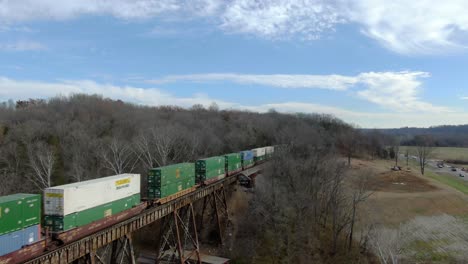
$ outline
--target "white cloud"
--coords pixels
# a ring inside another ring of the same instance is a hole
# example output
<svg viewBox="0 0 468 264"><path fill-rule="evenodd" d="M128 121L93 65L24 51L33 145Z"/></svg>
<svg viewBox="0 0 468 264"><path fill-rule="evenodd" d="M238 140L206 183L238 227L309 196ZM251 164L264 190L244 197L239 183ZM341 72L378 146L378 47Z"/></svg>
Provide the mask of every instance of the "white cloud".
<svg viewBox="0 0 468 264"><path fill-rule="evenodd" d="M347 90L351 89L358 90L356 93L360 98L394 111L405 112L410 112L414 111L423 112L446 112L450 111L447 107L435 106L422 100L418 95L420 94L422 85L421 78L429 77L429 74L425 72L406 72L372 72L362 73L355 76L333 75L288 75L284 74L262 75L237 74L233 73L177 75L168 76L163 78L149 81L150 83L159 84L182 81L199 82L222 81L229 81L244 84L250 84L263 85L284 88L309 88L316 89Z"/></svg>
<svg viewBox="0 0 468 264"><path fill-rule="evenodd" d="M219 100L214 100L203 94L197 94L192 97L182 98L184 97L175 97L156 88L147 89L143 88L128 86L118 86L107 84L103 84L88 80L71 81L67 80L58 82L24 81L19 81L4 77L0 77L0 100L6 100L10 99L21 100L26 100L30 98L49 98L58 95L62 95L66 96L79 93L92 94L99 94L117 100L117 99L138 104L154 106L159 105L176 105L182 107L189 107L195 104L201 104L208 107L212 102L216 102L220 107L227 108L232 106L233 104Z"/></svg>
<svg viewBox="0 0 468 264"><path fill-rule="evenodd" d="M357 78L338 75L290 75L284 74L262 75L237 74L235 73L212 73L210 74L173 75L167 76L161 79L150 80L149 83L158 84L168 83L182 81L200 82L219 81L230 81L242 84L252 84L263 85L286 88L316 88L336 90L344 90L356 83Z"/></svg>
<svg viewBox="0 0 468 264"><path fill-rule="evenodd" d="M281 38L293 35L298 35L306 39L314 39L319 38L322 33L333 29L335 25L341 21L337 8L333 1L319 0L302 0L298 1L292 0L261 0L257 1L241 0L231 2L227 5L225 10L221 15L222 22L221 27L229 31L254 34L274 38Z"/></svg>
<svg viewBox="0 0 468 264"><path fill-rule="evenodd" d="M356 124L364 128L395 128L407 126L412 127L425 127L441 125L454 125L465 124L468 117L468 113L464 112L448 112L420 113L400 113L378 112L370 112L354 111L332 106L318 104L299 102L284 102L282 103L273 103L256 106L244 107L242 109L247 109L252 111L265 112L272 108L279 112L288 113L314 113L331 114L349 123Z"/></svg>
<svg viewBox="0 0 468 264"><path fill-rule="evenodd" d="M19 42L1 43L0 44L0 50L7 51L35 51L44 50L47 48L42 44L37 42L31 41L17 41Z"/></svg>
<svg viewBox="0 0 468 264"><path fill-rule="evenodd" d="M24 0L22 1L0 1L0 31L6 28L9 24L28 21L52 19L57 20L71 19L83 15L108 15L124 19L140 19L162 16L174 19L189 18L208 18L211 23L228 33L240 33L273 39L280 39L293 37L310 40L315 39L328 32L333 32L339 23L356 23L365 35L376 40L388 49L405 54L417 54L438 53L461 49L465 50L468 45L468 0L453 0L443 1L421 0L414 1L400 0L389 1L385 0L251 0L196 0L192 1L174 0L77 0Z"/></svg>
<svg viewBox="0 0 468 264"><path fill-rule="evenodd" d="M126 19L141 18L146 18L170 11L174 11L180 8L179 1L175 0L82 0L78 1L74 0L63 0L59 1L51 0L25 0L21 1L2 1L0 4L0 21L6 22L14 22L29 21L39 19L50 19L61 20L73 18L82 15L111 15L117 17Z"/></svg>
<svg viewBox="0 0 468 264"><path fill-rule="evenodd" d="M439 106L435 106L429 103L423 101L418 97L421 87L421 78L429 77L429 74L425 72L371 72L367 73L362 73L358 76L359 82L365 85L366 89L357 92L358 96L366 100L371 102L399 112L410 112L414 111L419 112L449 112L450 108Z"/></svg>
<svg viewBox="0 0 468 264"><path fill-rule="evenodd" d="M468 18L466 15L468 11L468 1L464 0L453 0L443 1L421 0L416 1L396 0L391 1L381 0L359 0L357 1L352 1L344 15L351 20L361 24L366 35L375 39L391 50L401 53L409 54L428 53L437 53L444 51L458 49L462 47L466 48L468 33Z"/></svg>
<svg viewBox="0 0 468 264"><path fill-rule="evenodd" d="M273 108L279 112L298 113L319 113L332 114L342 119L346 122L354 123L364 127L372 128L377 127L426 126L448 124L459 124L468 119L468 113L460 112L451 112L445 113L441 112L431 113L382 113L354 111L332 106L311 103L297 102L296 101L270 103L255 105L244 105L237 103L214 99L205 95L197 94L190 97L178 97L155 88L142 88L130 86L119 86L94 82L89 80L48 82L36 81L19 81L4 77L0 77L0 101L5 101L9 99L20 100L26 100L30 98L49 98L58 95L67 95L79 93L94 94L99 94L116 100L119 99L128 102L144 105L156 106L163 105L174 105L187 108L195 104L201 104L206 107L216 102L221 109L240 109L261 112L265 112Z"/></svg>

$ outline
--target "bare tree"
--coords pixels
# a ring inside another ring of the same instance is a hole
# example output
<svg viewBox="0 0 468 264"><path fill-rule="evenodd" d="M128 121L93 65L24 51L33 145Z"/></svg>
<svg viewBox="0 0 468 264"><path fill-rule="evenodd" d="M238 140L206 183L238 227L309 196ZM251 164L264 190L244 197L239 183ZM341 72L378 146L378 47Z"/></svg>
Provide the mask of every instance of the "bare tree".
<svg viewBox="0 0 468 264"><path fill-rule="evenodd" d="M164 126L158 128L153 128L148 131L140 133L141 134L134 139L134 146L135 150L138 154L140 160L147 169L157 166L164 166L174 162L179 162L193 159L199 142L198 138L189 132L183 132L186 130L183 127L172 125Z"/></svg>
<svg viewBox="0 0 468 264"><path fill-rule="evenodd" d="M351 164L351 159L353 155L355 155L358 150L360 135L358 131L354 129L351 128L344 132L340 135L338 139L338 143L339 147L343 153L346 157L348 162L348 166L352 165Z"/></svg>
<svg viewBox="0 0 468 264"><path fill-rule="evenodd" d="M418 159L420 170L423 175L425 171L425 167L433 151L433 139L431 136L427 135L420 135L415 137L416 147L416 151Z"/></svg>
<svg viewBox="0 0 468 264"><path fill-rule="evenodd" d="M373 191L369 191L372 189L371 186L370 175L373 173L370 171L366 171L353 179L351 206L351 215L349 231L348 242L348 250L351 250L353 238L354 228L356 220L356 216L357 208L360 203L365 201L367 198L373 194Z"/></svg>
<svg viewBox="0 0 468 264"><path fill-rule="evenodd" d="M27 144L27 154L31 171L29 178L38 188L42 190L51 186L52 186L52 176L56 160L55 153L52 147L45 143L39 141L31 144Z"/></svg>
<svg viewBox="0 0 468 264"><path fill-rule="evenodd" d="M403 248L403 239L401 229L401 227L396 230L384 228L374 229L370 235L369 242L372 248L374 253L379 259L381 263L386 264L396 264L400 263L400 258Z"/></svg>
<svg viewBox="0 0 468 264"><path fill-rule="evenodd" d="M409 151L409 147L406 147L405 155L406 159L406 165L408 168L409 164L409 153L410 155Z"/></svg>
<svg viewBox="0 0 468 264"><path fill-rule="evenodd" d="M0 172L1 178L0 182L3 184L0 184L0 195L5 195L15 191L19 190L21 185L21 176L20 172L21 166L21 159L18 144L13 142L7 144L0 147Z"/></svg>
<svg viewBox="0 0 468 264"><path fill-rule="evenodd" d="M84 164L86 163L85 158L84 158L82 153L79 153L75 152L72 157L71 164L71 174L74 179L79 182L87 179L86 174L87 174L87 170Z"/></svg>
<svg viewBox="0 0 468 264"><path fill-rule="evenodd" d="M126 143L116 138L112 138L109 142L101 145L101 157L104 163L104 167L116 174L121 174L127 172L132 172L136 166L138 158L135 154L131 147Z"/></svg>
<svg viewBox="0 0 468 264"><path fill-rule="evenodd" d="M393 141L393 148L395 156L394 158L395 160L395 166L398 166L399 155L400 147L400 143L401 141L399 137L396 137Z"/></svg>

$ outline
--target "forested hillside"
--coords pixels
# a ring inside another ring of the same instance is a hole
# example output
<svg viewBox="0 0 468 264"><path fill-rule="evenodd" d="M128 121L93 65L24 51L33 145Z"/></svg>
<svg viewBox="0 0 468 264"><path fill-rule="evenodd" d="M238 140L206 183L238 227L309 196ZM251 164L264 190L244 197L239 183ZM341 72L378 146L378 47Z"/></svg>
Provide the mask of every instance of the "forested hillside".
<svg viewBox="0 0 468 264"><path fill-rule="evenodd" d="M443 126L437 126L426 128L420 128L406 127L395 129L384 129L378 130L383 133L394 136L400 137L402 141L400 142L404 145L412 146L416 143L414 139L416 135L431 135L435 142L435 146L444 147L468 147L468 125L458 125L454 126L448 125Z"/></svg>
<svg viewBox="0 0 468 264"><path fill-rule="evenodd" d="M47 101L37 100L4 103L0 109L1 130L0 137L0 149L1 195L19 192L39 192L48 186L84 180L127 172L146 174L149 168L262 146L278 145L275 158L256 191L240 227L243 231L235 237L235 246L226 254L245 263L305 263L312 258L319 262L350 263L366 263L368 248L354 241L353 234L357 204L364 200L367 195L363 184L365 177L349 177L348 170L351 159L361 152L372 156L379 153L382 142L377 132L365 137L352 127L331 116L320 115L282 114L272 111L265 113L220 110L214 105L206 109L198 104L187 110L173 106L161 107L139 106L103 98L99 96L75 95L70 97L57 97Z"/></svg>
<svg viewBox="0 0 468 264"><path fill-rule="evenodd" d="M98 96L76 95L68 98L58 97L47 101L35 100L13 103L4 103L0 109L1 130L0 137L0 166L3 183L0 188L0 195L21 191L28 192L37 191L48 186L83 180L126 172L135 172L145 174L148 168L184 161L193 161L197 158L273 144L293 143L304 144L311 141L319 141L322 146L333 146L338 132L350 129L346 124L329 116L313 115L287 115L274 112L263 114L235 111L219 111L215 105L207 109L196 105L188 110L172 106L162 107L139 106L102 98Z"/></svg>

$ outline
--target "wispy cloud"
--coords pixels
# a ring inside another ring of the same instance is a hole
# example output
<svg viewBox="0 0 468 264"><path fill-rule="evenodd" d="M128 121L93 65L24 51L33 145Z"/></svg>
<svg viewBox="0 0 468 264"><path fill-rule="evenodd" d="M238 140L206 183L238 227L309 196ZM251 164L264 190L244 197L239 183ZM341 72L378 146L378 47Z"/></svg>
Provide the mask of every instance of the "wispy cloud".
<svg viewBox="0 0 468 264"><path fill-rule="evenodd" d="M263 85L286 88L314 88L336 90L344 90L357 82L357 78L338 75L290 75L284 74L262 75L239 74L233 73L210 73L208 74L173 75L158 79L146 81L155 84L162 84L182 81L197 82L224 81L229 81L244 84L252 84Z"/></svg>
<svg viewBox="0 0 468 264"><path fill-rule="evenodd" d="M142 88L130 86L118 86L110 84L104 84L89 80L68 80L53 82L31 81L20 81L4 77L0 77L0 100L14 99L26 100L30 98L49 98L58 95L62 95L66 96L79 93L92 94L100 94L113 99L117 99L138 104L154 106L159 105L176 105L182 107L189 107L195 104L201 104L208 107L211 103L216 102L220 107L227 108L233 106L234 104L220 100L214 100L203 94L196 94L191 97L176 97L170 94L155 88Z"/></svg>
<svg viewBox="0 0 468 264"><path fill-rule="evenodd" d="M27 0L23 1L0 1L0 30L10 24L36 20L58 20L71 19L83 15L108 15L127 20L145 19L159 16L177 18L183 17L200 18L209 18L211 25L229 33L249 34L270 39L287 39L292 37L307 40L314 40L327 33L334 32L337 25L343 23L352 23L359 26L363 34L376 40L388 49L404 54L428 54L459 50L465 50L468 46L468 1L462 0L439 1L425 0L414 1L398 0L391 1L381 0L339 0L335 1L319 0L234 0L230 1L218 0L195 0L191 1L173 0L118 0L112 1L104 0L86 1L64 0L60 1L42 0L41 1ZM166 30L159 30L154 33L173 33Z"/></svg>
<svg viewBox="0 0 468 264"><path fill-rule="evenodd" d="M299 1L283 0L263 0L257 1L240 0L229 2L221 16L222 23L221 28L233 32L248 33L263 36L270 38L285 38L296 35L302 38L310 40L319 38L324 32L328 32L333 30L336 24L344 21L339 12L338 7L333 1L319 0L303 0Z"/></svg>
<svg viewBox="0 0 468 264"><path fill-rule="evenodd" d="M266 112L272 108L280 112L295 113L317 113L332 114L347 122L356 123L363 127L389 127L412 126L426 126L444 124L459 124L468 118L468 113L458 112L412 113L364 112L345 109L334 106L294 101L280 102L275 102L253 105L244 105L240 103L221 100L201 94L195 94L189 97L179 97L155 88L142 88L131 86L120 86L95 82L90 80L73 80L52 82L17 80L4 77L0 77L0 101L9 99L20 100L26 100L30 98L48 98L59 95L69 95L78 93L93 94L99 94L109 98L121 100L137 104L153 106L168 105L174 105L187 108L197 103L207 107L214 102L222 109L237 109L261 112Z"/></svg>
<svg viewBox="0 0 468 264"><path fill-rule="evenodd" d="M452 111L448 107L438 106L425 102L418 96L420 93L422 83L420 78L426 78L430 76L428 72L370 72L368 73L361 73L358 77L360 83L364 84L366 88L357 92L358 96L368 101L392 110L400 112L410 112L414 111L419 112L431 112L435 113L442 112L448 112Z"/></svg>
<svg viewBox="0 0 468 264"><path fill-rule="evenodd" d="M37 42L31 41L17 41L19 42L1 43L0 44L0 50L5 51L10 51L14 52L21 51L37 51L44 50L47 48L42 44Z"/></svg>
<svg viewBox="0 0 468 264"><path fill-rule="evenodd" d="M35 20L51 19L56 20L62 20L74 18L83 15L110 15L125 19L139 19L146 18L158 15L164 12L176 11L180 8L180 1L174 0L161 0L157 1L151 0L116 0L110 1L106 0L86 1L64 0L60 1L44 0L27 0L23 1L2 1L0 4L0 21L6 22L21 22Z"/></svg>
<svg viewBox="0 0 468 264"><path fill-rule="evenodd" d="M381 43L386 47L398 53L413 54L442 53L440 52L464 49L467 47L468 25L468 17L465 15L468 11L468 2L463 0L439 1L424 0L414 1L397 0L393 1L377 0L361 0L357 1L352 1L344 15L352 21L361 24L363 33L370 37L375 39Z"/></svg>
<svg viewBox="0 0 468 264"><path fill-rule="evenodd" d="M341 90L348 90L352 88L360 98L394 111L405 112L417 111L422 112L446 112L451 111L446 107L436 106L424 101L418 96L421 91L422 82L421 79L429 77L429 73L425 72L405 72L372 72L362 73L355 76L333 75L288 75L284 74L258 75L227 73L194 74L186 75L173 75L154 80L149 80L148 83L160 84L183 81L196 82L228 81L243 84L252 84L283 88L301 88L318 89Z"/></svg>

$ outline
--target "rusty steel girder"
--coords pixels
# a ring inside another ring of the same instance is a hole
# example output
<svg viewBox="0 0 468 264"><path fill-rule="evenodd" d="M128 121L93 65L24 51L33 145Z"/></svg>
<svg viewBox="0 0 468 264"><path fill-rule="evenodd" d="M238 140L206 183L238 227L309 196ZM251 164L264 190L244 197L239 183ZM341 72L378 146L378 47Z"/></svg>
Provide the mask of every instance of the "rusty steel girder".
<svg viewBox="0 0 468 264"><path fill-rule="evenodd" d="M31 264L56 264L73 263L77 261L80 263L96 263L96 255L99 250L123 238L131 241L131 234L136 231L146 226L175 212L179 209L191 204L206 197L210 196L216 208L217 218L220 219L222 215L227 214L227 209L224 191L224 186L237 182L237 174L220 180L186 195L161 205L151 207L144 210L135 207L131 212L140 210L137 215L133 216L127 214L123 217L114 222L105 222L112 225L108 227L102 226L94 226L90 229L83 229L83 233L76 233L72 236L66 237L59 237L63 244L52 250L48 249L48 239L42 240L30 246L28 246L20 250L4 256L0 256L0 264L26 263ZM239 173L248 176L259 173L263 164L262 165L249 168ZM131 217L127 219L124 217Z"/></svg>
<svg viewBox="0 0 468 264"><path fill-rule="evenodd" d="M53 264L59 264L70 263L86 256L92 254L101 248L124 236L126 236L174 212L177 208L182 208L213 193L221 188L226 184L231 184L237 182L237 177L228 177L203 188L199 189L192 193L175 200L159 206L145 210L136 216L79 240L62 246L57 249L45 253L27 262L29 264L40 264L44 263ZM19 263L12 259L7 262L2 262L0 258L0 264Z"/></svg>

